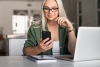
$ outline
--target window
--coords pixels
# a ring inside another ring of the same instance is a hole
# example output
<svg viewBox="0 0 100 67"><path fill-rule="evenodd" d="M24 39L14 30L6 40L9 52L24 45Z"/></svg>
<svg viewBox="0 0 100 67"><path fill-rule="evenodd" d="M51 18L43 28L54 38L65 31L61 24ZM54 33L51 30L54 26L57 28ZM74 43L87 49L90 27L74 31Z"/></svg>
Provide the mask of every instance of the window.
<svg viewBox="0 0 100 67"><path fill-rule="evenodd" d="M78 1L77 6L77 11L78 17L77 15L78 20L77 18L78 22L78 26L82 26L82 2L80 1Z"/></svg>
<svg viewBox="0 0 100 67"><path fill-rule="evenodd" d="M12 24L13 30L13 34L22 34L27 32L27 30L28 26L27 28L28 22L28 15L27 10L15 10L13 15L12 18Z"/></svg>
<svg viewBox="0 0 100 67"><path fill-rule="evenodd" d="M98 16L98 26L100 26L100 0L97 0L97 4Z"/></svg>
<svg viewBox="0 0 100 67"><path fill-rule="evenodd" d="M41 19L41 12L38 10L14 10L13 13L12 20L13 34L22 34L27 33L29 27L36 21L40 21Z"/></svg>

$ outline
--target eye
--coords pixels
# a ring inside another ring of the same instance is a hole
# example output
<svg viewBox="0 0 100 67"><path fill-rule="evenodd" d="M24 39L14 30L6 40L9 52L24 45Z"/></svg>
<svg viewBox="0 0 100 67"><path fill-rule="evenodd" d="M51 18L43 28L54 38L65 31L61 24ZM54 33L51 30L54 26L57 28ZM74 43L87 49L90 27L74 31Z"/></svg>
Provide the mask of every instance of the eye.
<svg viewBox="0 0 100 67"><path fill-rule="evenodd" d="M50 9L46 7L42 8L45 10L49 10Z"/></svg>
<svg viewBox="0 0 100 67"><path fill-rule="evenodd" d="M57 10L59 8L52 8L53 10Z"/></svg>

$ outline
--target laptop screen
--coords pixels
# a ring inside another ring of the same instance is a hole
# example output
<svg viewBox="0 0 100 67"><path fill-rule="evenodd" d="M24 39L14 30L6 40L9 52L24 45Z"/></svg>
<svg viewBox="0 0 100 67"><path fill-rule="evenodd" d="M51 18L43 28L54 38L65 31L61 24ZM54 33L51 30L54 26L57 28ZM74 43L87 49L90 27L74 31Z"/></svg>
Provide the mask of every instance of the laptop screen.
<svg viewBox="0 0 100 67"><path fill-rule="evenodd" d="M77 36L76 49L75 50L74 61L76 61L89 60L100 59L100 51L99 53L100 49L100 27L79 27Z"/></svg>

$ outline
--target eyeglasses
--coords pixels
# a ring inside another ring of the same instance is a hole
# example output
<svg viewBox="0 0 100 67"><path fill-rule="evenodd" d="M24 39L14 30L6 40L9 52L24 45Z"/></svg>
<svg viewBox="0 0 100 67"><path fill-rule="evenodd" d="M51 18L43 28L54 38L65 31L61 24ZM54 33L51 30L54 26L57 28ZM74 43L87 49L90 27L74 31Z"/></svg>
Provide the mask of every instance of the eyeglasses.
<svg viewBox="0 0 100 67"><path fill-rule="evenodd" d="M50 10L53 12L55 12L59 9L56 7L54 7L50 9L49 7L45 7L42 9L46 12L50 12Z"/></svg>

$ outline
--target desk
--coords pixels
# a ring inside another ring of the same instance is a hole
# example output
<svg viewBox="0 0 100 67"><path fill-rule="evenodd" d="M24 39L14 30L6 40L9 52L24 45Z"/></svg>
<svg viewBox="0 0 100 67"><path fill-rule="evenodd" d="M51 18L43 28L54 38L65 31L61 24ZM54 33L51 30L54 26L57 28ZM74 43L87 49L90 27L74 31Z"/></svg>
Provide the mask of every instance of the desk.
<svg viewBox="0 0 100 67"><path fill-rule="evenodd" d="M74 62L62 60L57 60L57 62L49 63L42 64L38 64L34 62L27 59L26 56L0 56L0 67L100 67L100 60L88 61L78 62Z"/></svg>

